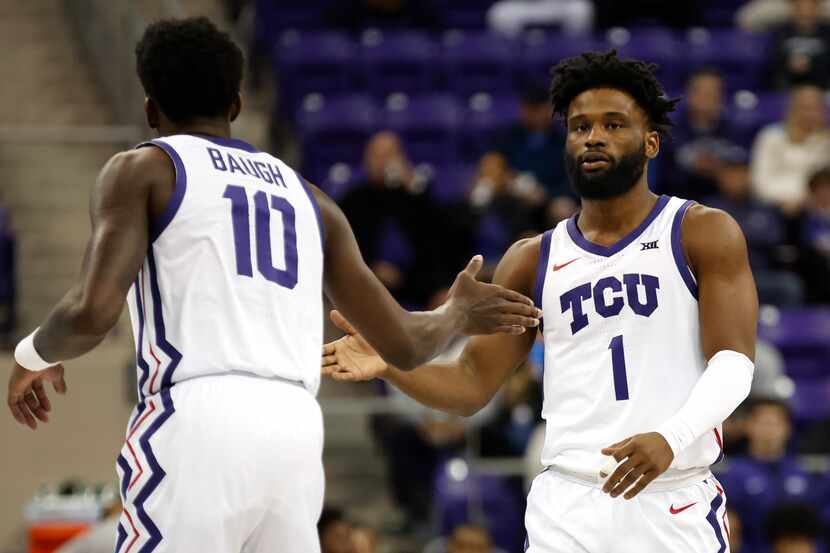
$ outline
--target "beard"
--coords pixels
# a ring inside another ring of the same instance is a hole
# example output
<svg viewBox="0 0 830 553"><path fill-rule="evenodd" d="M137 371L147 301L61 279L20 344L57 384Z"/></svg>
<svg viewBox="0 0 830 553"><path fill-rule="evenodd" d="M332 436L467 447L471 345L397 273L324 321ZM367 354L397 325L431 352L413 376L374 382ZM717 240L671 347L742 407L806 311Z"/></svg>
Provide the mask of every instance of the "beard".
<svg viewBox="0 0 830 553"><path fill-rule="evenodd" d="M610 156L608 167L603 170L590 173L584 172L577 158L565 152L565 160L568 177L572 189L582 198L594 200L610 199L621 195L628 191L638 182L642 175L647 161L644 144L636 151L627 153L618 160Z"/></svg>

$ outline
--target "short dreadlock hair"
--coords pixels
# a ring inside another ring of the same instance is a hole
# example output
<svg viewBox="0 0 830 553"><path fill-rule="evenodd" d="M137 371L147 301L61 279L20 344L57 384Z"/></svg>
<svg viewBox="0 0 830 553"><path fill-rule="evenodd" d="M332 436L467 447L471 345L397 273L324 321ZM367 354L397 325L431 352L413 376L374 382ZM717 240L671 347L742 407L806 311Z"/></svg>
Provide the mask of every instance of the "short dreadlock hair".
<svg viewBox="0 0 830 553"><path fill-rule="evenodd" d="M221 31L206 17L164 20L151 24L145 31L135 49L138 75L147 95L157 101L165 115L175 123L185 123L200 117L217 117L227 114L239 94L244 64L242 52L227 33Z"/></svg>
<svg viewBox="0 0 830 553"><path fill-rule="evenodd" d="M619 90L632 96L647 116L651 129L663 136L668 135L672 123L668 116L680 99L668 99L661 85L654 75L657 65L634 59L620 59L614 49L605 53L585 52L580 55L562 60L552 69L551 100L555 113L566 119L569 106L574 98L587 90L599 88L610 88Z"/></svg>

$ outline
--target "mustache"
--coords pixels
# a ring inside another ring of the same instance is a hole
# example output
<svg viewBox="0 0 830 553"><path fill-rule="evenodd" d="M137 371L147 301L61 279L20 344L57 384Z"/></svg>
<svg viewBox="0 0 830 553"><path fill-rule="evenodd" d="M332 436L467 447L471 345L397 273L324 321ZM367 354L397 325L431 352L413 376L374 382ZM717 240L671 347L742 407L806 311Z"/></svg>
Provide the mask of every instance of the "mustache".
<svg viewBox="0 0 830 553"><path fill-rule="evenodd" d="M610 164L616 164L616 159L615 157L600 150L590 150L586 152L577 156L576 160L578 164L585 162L604 161Z"/></svg>

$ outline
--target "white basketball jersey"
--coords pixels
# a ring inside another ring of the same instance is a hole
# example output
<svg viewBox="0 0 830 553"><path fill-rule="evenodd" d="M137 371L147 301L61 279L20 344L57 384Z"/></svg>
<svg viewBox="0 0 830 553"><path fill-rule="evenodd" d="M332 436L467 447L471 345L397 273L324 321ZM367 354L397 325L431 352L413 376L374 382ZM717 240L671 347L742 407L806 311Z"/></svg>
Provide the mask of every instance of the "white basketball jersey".
<svg viewBox="0 0 830 553"><path fill-rule="evenodd" d="M543 417L546 422L546 434L541 463L594 479L605 460L599 450L635 434L653 431L682 407L706 366L701 347L696 283L685 258L681 242L681 221L692 202L662 195L647 218L633 232L609 248L592 243L582 236L574 216L543 235L535 293L544 313L544 396ZM713 428L675 458L668 471L659 478L666 481L683 478L705 470L722 455L721 428Z"/></svg>
<svg viewBox="0 0 830 553"><path fill-rule="evenodd" d="M128 301L136 345L139 392L142 399L188 378L229 373L275 377L303 383L313 395L319 387L319 358L323 339L322 296L323 247L322 220L308 184L283 162L239 140L189 135L176 135L153 140L138 147L160 147L173 161L176 174L175 190L160 220L151 228L150 245L146 259L130 291Z"/></svg>

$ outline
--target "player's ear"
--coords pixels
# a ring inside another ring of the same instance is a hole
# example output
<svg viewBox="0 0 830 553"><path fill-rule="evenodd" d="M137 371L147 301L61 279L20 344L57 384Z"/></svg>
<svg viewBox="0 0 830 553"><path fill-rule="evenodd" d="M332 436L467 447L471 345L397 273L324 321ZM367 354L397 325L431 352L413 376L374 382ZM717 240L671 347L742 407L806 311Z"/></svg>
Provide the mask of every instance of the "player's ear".
<svg viewBox="0 0 830 553"><path fill-rule="evenodd" d="M242 107L242 102L241 95L242 94L238 93L236 98L232 104L229 116L229 121L232 122L238 117L241 111Z"/></svg>
<svg viewBox="0 0 830 553"><path fill-rule="evenodd" d="M144 109L148 126L153 129L158 129L160 125L160 110L158 104L151 98L147 95L144 102Z"/></svg>
<svg viewBox="0 0 830 553"><path fill-rule="evenodd" d="M652 159L656 158L659 152L660 148L660 134L656 131L648 131L645 136L645 142L644 146L645 154L648 159Z"/></svg>

